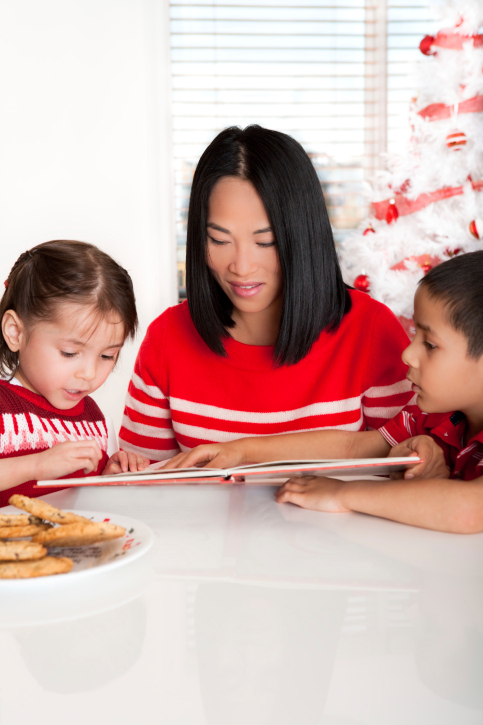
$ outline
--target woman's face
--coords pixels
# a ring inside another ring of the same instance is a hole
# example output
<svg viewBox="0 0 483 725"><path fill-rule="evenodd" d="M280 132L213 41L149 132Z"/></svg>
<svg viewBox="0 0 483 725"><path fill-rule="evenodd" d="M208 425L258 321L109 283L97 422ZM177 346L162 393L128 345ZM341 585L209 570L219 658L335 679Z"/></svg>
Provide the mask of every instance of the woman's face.
<svg viewBox="0 0 483 725"><path fill-rule="evenodd" d="M206 262L214 277L239 313L258 313L280 306L282 295L282 275L275 240L265 208L253 185L249 182L232 176L222 178L214 187L209 200L207 230Z"/></svg>

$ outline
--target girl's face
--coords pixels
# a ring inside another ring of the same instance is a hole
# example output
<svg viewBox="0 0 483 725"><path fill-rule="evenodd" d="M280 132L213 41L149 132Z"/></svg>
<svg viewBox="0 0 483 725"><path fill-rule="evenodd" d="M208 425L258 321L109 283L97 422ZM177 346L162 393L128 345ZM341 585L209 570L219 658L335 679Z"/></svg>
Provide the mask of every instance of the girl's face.
<svg viewBox="0 0 483 725"><path fill-rule="evenodd" d="M236 177L223 177L214 187L210 197L208 209L206 262L214 277L239 313L258 313L281 306L282 294L282 275L275 240L265 208L253 185Z"/></svg>
<svg viewBox="0 0 483 725"><path fill-rule="evenodd" d="M59 307L55 320L35 323L30 329L26 328L14 312L7 310L2 321L3 334L10 348L19 353L19 366L15 374L24 387L46 398L51 405L62 410L72 409L83 398L97 390L105 381L112 370L124 341L124 325L114 315L110 318L101 318L90 308L73 303Z"/></svg>

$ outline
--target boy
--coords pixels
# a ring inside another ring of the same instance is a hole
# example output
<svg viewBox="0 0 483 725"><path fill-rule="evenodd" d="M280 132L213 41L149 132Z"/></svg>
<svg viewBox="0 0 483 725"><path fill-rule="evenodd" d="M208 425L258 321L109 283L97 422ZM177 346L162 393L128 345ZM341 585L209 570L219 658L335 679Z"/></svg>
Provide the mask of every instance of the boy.
<svg viewBox="0 0 483 725"><path fill-rule="evenodd" d="M328 512L357 511L427 528L457 533L474 533L483 531L483 250L453 258L433 269L421 280L415 298L415 338L401 356L409 369L407 375L412 385L419 411L411 405L378 430L355 433L334 430L246 439L220 444L202 446L178 458L177 466L209 461L209 465L220 467L277 459L322 457L347 458L381 457L387 455L419 455L424 461L406 472L403 480L359 481L344 482L322 477L291 479L276 492L277 502L291 502L303 507Z"/></svg>

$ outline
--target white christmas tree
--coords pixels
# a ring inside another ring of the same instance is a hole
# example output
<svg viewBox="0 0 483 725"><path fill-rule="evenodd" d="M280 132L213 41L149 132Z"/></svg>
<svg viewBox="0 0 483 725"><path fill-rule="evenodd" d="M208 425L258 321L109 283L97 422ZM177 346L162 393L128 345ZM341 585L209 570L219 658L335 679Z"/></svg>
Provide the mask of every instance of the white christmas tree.
<svg viewBox="0 0 483 725"><path fill-rule="evenodd" d="M434 36L426 36L419 46L422 54L417 70L417 97L413 99L410 109L411 138L402 155L388 159L388 171L380 174L374 185L370 216L355 233L346 238L341 253L341 261L346 282L387 304L409 330L413 309L413 299L418 280L431 268L455 255L483 248L483 34L479 33L483 23L483 0L457 0L444 13L440 31Z"/></svg>

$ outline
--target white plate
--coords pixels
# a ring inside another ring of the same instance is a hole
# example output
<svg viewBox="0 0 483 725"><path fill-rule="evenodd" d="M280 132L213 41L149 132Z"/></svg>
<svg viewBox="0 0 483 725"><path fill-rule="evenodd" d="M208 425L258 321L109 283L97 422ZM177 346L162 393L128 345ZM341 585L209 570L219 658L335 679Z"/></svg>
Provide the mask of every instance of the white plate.
<svg viewBox="0 0 483 725"><path fill-rule="evenodd" d="M154 540L153 532L146 524L130 517L76 509L74 513L96 521L108 521L123 526L127 532L119 539L82 547L49 547L49 555L70 557L75 562L71 573L27 579L0 579L0 629L6 626L76 618L118 605L140 593L148 583L152 574L151 557L145 557L151 548ZM8 506L1 513L19 511Z"/></svg>
<svg viewBox="0 0 483 725"><path fill-rule="evenodd" d="M154 536L149 526L128 516L112 515L103 512L74 510L75 513L95 521L111 521L127 529L123 537L91 546L53 547L49 549L49 556L69 556L75 562L70 573L26 579L0 579L0 628L74 619L118 606L141 594L148 584L152 575L151 556L146 557L153 544ZM18 511L10 506L1 513Z"/></svg>
<svg viewBox="0 0 483 725"><path fill-rule="evenodd" d="M104 575L107 571L121 567L140 557L150 549L154 540L153 532L146 524L130 517L76 509L73 513L94 521L109 522L125 527L126 531L124 536L114 540L86 546L64 547L48 547L48 555L57 557L64 556L71 558L74 562L72 570L67 574L27 579L0 579L0 597L3 590L8 590L17 585L34 584L38 586L48 585L51 581L59 579L77 579L100 575ZM8 507L1 513L18 512L18 508Z"/></svg>

